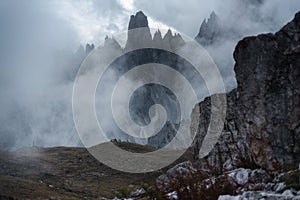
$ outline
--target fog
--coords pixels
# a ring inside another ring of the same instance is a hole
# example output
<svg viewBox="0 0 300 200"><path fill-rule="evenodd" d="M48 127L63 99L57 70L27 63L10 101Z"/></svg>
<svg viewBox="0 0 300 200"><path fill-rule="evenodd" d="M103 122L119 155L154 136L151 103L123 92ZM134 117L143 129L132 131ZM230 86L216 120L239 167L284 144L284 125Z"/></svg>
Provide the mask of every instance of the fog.
<svg viewBox="0 0 300 200"><path fill-rule="evenodd" d="M88 43L93 43L97 46L103 42L105 35L109 35L126 30L130 15L141 9L148 17L151 28L170 27L193 38L198 34L200 24L214 10L228 30L234 30L236 36L223 42L206 48L217 56L216 63L226 63L222 68L225 81L229 89L235 87L232 55L236 42L246 36L269 32L275 32L287 22L292 19L296 11L300 10L300 2L296 0L289 0L285 1L277 0L253 1L229 0L225 2L218 0L207 1L191 0L182 1L154 0L150 1L146 0L123 1L119 0L103 1L90 0L86 1L37 1L32 0L24 1L9 0L0 2L0 65L1 69L0 80L0 149L19 148L25 146L79 146L80 142L75 129L72 114L72 90L74 77L81 59L80 53L76 52L79 46Z"/></svg>
<svg viewBox="0 0 300 200"><path fill-rule="evenodd" d="M1 1L0 5L1 47L0 59L1 73L1 89L0 93L1 97L0 109L1 109L0 147L4 148L36 145L41 146L66 145L73 145L77 142L74 127L72 122L71 103L72 82L68 77L72 66L68 63L72 57L74 46L79 46L77 33L67 22L57 17L53 12L51 3L39 1Z"/></svg>

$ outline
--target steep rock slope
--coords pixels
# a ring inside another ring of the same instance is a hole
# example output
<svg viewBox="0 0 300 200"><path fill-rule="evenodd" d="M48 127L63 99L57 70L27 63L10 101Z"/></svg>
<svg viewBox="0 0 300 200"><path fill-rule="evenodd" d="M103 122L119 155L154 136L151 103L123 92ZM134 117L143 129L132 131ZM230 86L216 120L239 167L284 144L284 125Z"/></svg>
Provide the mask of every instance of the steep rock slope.
<svg viewBox="0 0 300 200"><path fill-rule="evenodd" d="M219 199L241 199L245 198L262 199L299 199L300 191L300 171L299 167L300 161L300 87L300 11L292 21L275 34L265 34L254 37L248 37L239 42L235 49L234 56L236 62L235 69L238 87L234 90L227 94L227 115L221 137L211 152L205 158L199 158L199 152L210 121L211 104L209 97L195 107L192 115L192 122L191 131L197 135L194 141L194 163L185 163L175 167L157 179L157 186L166 198L170 192L176 193L179 198L197 199L196 197L203 199L217 199L221 194L240 195L239 197L224 196Z"/></svg>
<svg viewBox="0 0 300 200"><path fill-rule="evenodd" d="M247 38L240 42L237 46L234 55L236 62L235 68L238 85L238 104L240 105L239 116L243 122L240 126L240 131L246 135L250 154L256 164L269 170L278 170L298 167L300 160L300 75L300 13L298 13L293 21L288 24L276 34L261 35L257 37Z"/></svg>
<svg viewBox="0 0 300 200"><path fill-rule="evenodd" d="M298 167L300 156L300 91L299 87L300 83L300 58L299 54L300 40L300 13L298 13L293 21L288 24L276 34L266 34L255 37L248 37L239 42L234 53L234 57L236 62L235 69L238 86L237 90L228 94L228 105L227 120L224 127L223 134L216 148L223 145L228 146L230 142L234 142L235 147L232 152L234 154L241 148L245 150L239 152L245 158L254 165L265 168L269 171L273 171L284 170ZM202 138L206 131L205 127L209 121L205 115L210 108L207 105L208 99L198 105L202 111L199 116L202 126L197 128L198 139L195 143L195 152L199 150ZM222 156L212 153L211 154L220 164L229 160L218 159L224 155L219 151L217 152Z"/></svg>

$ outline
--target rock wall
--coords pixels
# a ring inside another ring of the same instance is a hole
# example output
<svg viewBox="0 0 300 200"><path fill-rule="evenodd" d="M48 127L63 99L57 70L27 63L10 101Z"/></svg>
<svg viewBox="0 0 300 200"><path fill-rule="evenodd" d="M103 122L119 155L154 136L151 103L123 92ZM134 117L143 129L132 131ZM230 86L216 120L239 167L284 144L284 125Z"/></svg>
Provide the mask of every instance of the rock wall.
<svg viewBox="0 0 300 200"><path fill-rule="evenodd" d="M210 96L196 106L191 115L192 121L191 132L196 134L193 147L194 153L194 162L187 162L177 165L169 170L163 175L157 178L156 185L163 199L173 199L174 195L179 199L218 199L222 200L247 199L300 199L300 193L300 109L299 105L300 95L300 11L293 21L288 24L276 34L267 34L246 38L239 42L234 53L236 78L238 82L238 87L227 94L227 115L221 136L212 151L205 157L200 159L199 152L210 122L211 107Z"/></svg>
<svg viewBox="0 0 300 200"><path fill-rule="evenodd" d="M196 106L195 112L199 109L197 118L200 120L200 127L191 127L191 131L196 131L197 136L194 144L195 160L200 164L203 169L208 169L208 166L213 166L213 170L218 173L238 167L248 167L252 168L261 167L272 173L298 168L300 161L300 59L300 13L298 13L293 20L275 34L265 34L254 37L248 37L239 42L234 53L236 78L238 83L237 89L227 94L228 96L228 108L226 121L222 135L219 141L213 150L206 158L199 160L198 153L209 122L209 113L210 111L209 98Z"/></svg>

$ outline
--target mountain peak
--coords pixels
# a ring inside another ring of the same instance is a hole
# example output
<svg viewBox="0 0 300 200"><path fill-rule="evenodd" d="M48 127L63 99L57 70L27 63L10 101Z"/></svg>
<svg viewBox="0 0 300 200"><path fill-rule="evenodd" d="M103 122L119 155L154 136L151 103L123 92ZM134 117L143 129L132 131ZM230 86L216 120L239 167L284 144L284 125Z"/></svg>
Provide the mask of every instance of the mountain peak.
<svg viewBox="0 0 300 200"><path fill-rule="evenodd" d="M137 48L141 46L148 45L150 45L152 41L152 38L150 30L148 24L147 16L141 11L140 11L135 14L136 15L131 15L130 21L129 23L128 30L137 29L133 31L128 31L128 37L125 49L132 49Z"/></svg>
<svg viewBox="0 0 300 200"><path fill-rule="evenodd" d="M210 19L216 19L218 17L215 12L216 11L212 11L210 15Z"/></svg>
<svg viewBox="0 0 300 200"><path fill-rule="evenodd" d="M162 35L159 29L154 33L153 41L156 42L161 42L162 38Z"/></svg>
<svg viewBox="0 0 300 200"><path fill-rule="evenodd" d="M135 28L139 28L148 27L148 23L147 16L141 11L140 11L135 14L137 15L131 15L130 21L129 23L128 30L135 29Z"/></svg>
<svg viewBox="0 0 300 200"><path fill-rule="evenodd" d="M105 37L104 46L108 47L106 46L115 47L117 49L121 49L121 47L119 43L118 43L114 37L111 38L107 36Z"/></svg>
<svg viewBox="0 0 300 200"><path fill-rule="evenodd" d="M86 54L88 54L95 48L94 44L91 44L87 43L86 45L85 52L86 50Z"/></svg>
<svg viewBox="0 0 300 200"><path fill-rule="evenodd" d="M214 11L213 11L208 19L204 19L200 27L200 29L198 34L196 38L196 41L203 45L208 45L214 42L220 34L220 22L219 18Z"/></svg>
<svg viewBox="0 0 300 200"><path fill-rule="evenodd" d="M173 36L172 32L169 28L163 39L171 39Z"/></svg>

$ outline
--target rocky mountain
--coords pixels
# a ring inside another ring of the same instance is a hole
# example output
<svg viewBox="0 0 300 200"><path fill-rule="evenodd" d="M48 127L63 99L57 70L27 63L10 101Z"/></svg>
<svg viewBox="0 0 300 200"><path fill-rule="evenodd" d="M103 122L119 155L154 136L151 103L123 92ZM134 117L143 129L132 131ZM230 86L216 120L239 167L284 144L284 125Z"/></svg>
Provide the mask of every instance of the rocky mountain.
<svg viewBox="0 0 300 200"><path fill-rule="evenodd" d="M140 11L135 14L137 15L131 15L131 17L129 23L128 30L130 30L138 28L149 28L148 23L148 21L146 15L141 11Z"/></svg>
<svg viewBox="0 0 300 200"><path fill-rule="evenodd" d="M199 158L199 152L206 134L210 120L211 110L216 108L211 105L210 96L195 106L192 115L191 130L196 136L193 146L193 160L188 153L177 162L183 162L170 169L166 168L161 171L145 174L133 175L115 171L97 162L85 149L60 147L56 148L27 148L12 152L0 152L0 199L27 198L47 198L51 199L68 198L72 199L93 198L126 198L145 199L149 198L174 199L300 199L300 189L300 92L299 88L300 78L300 11L292 21L275 34L266 34L245 38L238 43L234 53L237 88L227 93L227 112L226 119L221 136L211 152L204 158ZM134 93L130 106L133 119L142 125L149 122L148 110L150 106L156 103L162 104L167 111L168 115L167 123L161 132L147 140L145 144L158 147L164 146L172 139L180 122L177 117L178 105L174 94L162 87L150 85ZM104 45L108 53L114 52L123 53L134 48L140 41L147 41L149 45L156 44L175 50L185 44L180 34L173 34L170 30L163 36L159 30L152 37L148 24L147 18L141 11L131 17L128 29L145 28L141 33L129 33L125 49L113 38L106 37ZM130 52L118 62L117 75L121 76L133 67L151 61L177 67L182 63L168 54L151 50ZM220 19L213 12L208 20L203 21L197 40L205 46L210 46L222 41L217 38L225 38ZM148 152L156 149L152 147L128 143L116 142L119 147L129 151L138 152ZM79 60L73 61L79 66L82 61L95 46L87 44L85 48L81 46L74 56ZM111 139L117 139L125 133L118 132L111 135ZM133 137L125 136L130 141L136 141ZM158 191L153 187L155 180ZM254 1L260 4L261 0ZM218 97L219 93L213 96Z"/></svg>
<svg viewBox="0 0 300 200"><path fill-rule="evenodd" d="M208 19L204 19L201 25L198 33L195 40L206 49L216 64L223 78L225 84L226 90L228 92L237 87L236 85L235 74L233 68L234 62L232 56L233 49L236 44L243 36L243 31L240 30L240 26L231 24L233 23L228 23L226 19L221 18L213 11Z"/></svg>
<svg viewBox="0 0 300 200"><path fill-rule="evenodd" d="M300 173L299 169L300 159L300 87L300 64L300 11L292 21L275 34L265 34L254 37L248 37L240 41L237 45L234 53L236 78L239 86L227 94L227 115L222 134L218 142L208 156L200 159L199 152L210 121L211 106L209 97L196 106L192 114L192 120L199 121L199 126L192 126L191 131L196 133L196 138L194 144L194 164L188 163L176 167L158 179L158 185L166 195L175 190L178 195L191 198L191 195L202 195L204 199L214 199L223 194L241 195L235 199L251 198L256 199L299 199L300 181ZM225 196L219 199L234 199L229 196ZM193 187L195 190L185 190L186 187ZM199 176L197 180L190 178ZM181 181L181 185L175 184ZM252 192L254 191L266 191L264 192Z"/></svg>
<svg viewBox="0 0 300 200"><path fill-rule="evenodd" d="M195 39L197 42L205 47L217 45L222 45L220 44L224 43L229 40L235 40L242 37L241 32L240 34L239 28L227 23L224 19L222 19L213 11L210 15L208 19L204 19L201 25L198 33Z"/></svg>
<svg viewBox="0 0 300 200"><path fill-rule="evenodd" d="M95 48L94 44L89 44L87 43L85 47L85 48L81 45L77 50L74 55L74 59L75 61L73 62L77 62L78 63L76 64L80 66L82 62L91 51Z"/></svg>
<svg viewBox="0 0 300 200"><path fill-rule="evenodd" d="M240 157L249 157L252 162L270 170L277 170L284 166L287 167L292 163L297 159L299 154L299 88L296 87L299 85L299 69L297 65L298 60L297 49L298 35L296 34L298 27L298 16L296 15L295 19L276 34L260 35L257 37L251 37L243 39L237 46L234 55L236 63L235 70L238 87L227 95L228 104L227 119L224 130L224 135L233 136L232 141L246 141L245 144L238 143L239 147L232 152L244 152ZM209 112L206 107L211 100L207 99L198 107L203 113L200 120L203 125L200 129L205 132L203 127L207 127ZM200 134L195 146L195 151L198 151L201 145L201 138ZM250 146L250 154L246 155L244 149L254 142L255 146ZM222 159L222 163L226 162L226 159ZM242 109L245 107L249 109Z"/></svg>
<svg viewBox="0 0 300 200"><path fill-rule="evenodd" d="M136 66L151 63L159 63L176 68L182 67L183 64L178 59L169 52L157 49L139 49L140 47L145 45L151 47L155 45L174 51L183 46L185 43L180 34L173 34L170 29L163 37L159 29L155 32L153 38L150 30L147 17L141 11L131 16L128 28L128 35L125 47L123 49L114 38L105 38L105 51L119 52L120 51L124 54L113 64L113 69L117 79ZM147 139L141 139L133 137L125 133L116 126L114 130L119 130L117 131L111 131L111 127L106 127L107 132L112 133L107 136L111 139L134 142L150 145L156 147L161 147L169 143L173 138L179 126L180 120L178 116L180 116L179 104L175 95L168 88L155 84L149 84L141 88L140 88L132 95L130 105L130 114L133 120L138 124L145 125L150 123L149 110L150 107L155 104L162 104L167 111L167 122L159 133ZM106 109L106 106L99 105L98 111ZM153 76L157 76L159 72L153 71ZM110 117L107 114L104 118ZM109 114L112 120L113 119L111 114ZM174 80L174 84L176 84L176 80Z"/></svg>
<svg viewBox="0 0 300 200"><path fill-rule="evenodd" d="M155 45L159 46L163 46L165 48L174 50L175 49L180 47L184 45L184 41L181 36L177 33L173 34L171 30L169 29L165 35L163 37L159 29L154 33L153 38L150 29L148 25L148 20L146 15L141 11L140 11L135 14L137 15L132 15L130 19L128 28L129 32L128 33L128 37L126 45L125 50L129 50L137 48L141 46L141 43L150 47ZM129 31L132 30L135 29L134 31Z"/></svg>
<svg viewBox="0 0 300 200"><path fill-rule="evenodd" d="M214 11L213 13L212 11L209 18L204 20L201 25L200 28L199 32L195 39L196 41L205 46L211 45L212 44L218 41L222 35L221 24L221 22L219 18Z"/></svg>
<svg viewBox="0 0 300 200"><path fill-rule="evenodd" d="M148 25L148 21L147 18L142 11L140 11L135 14L137 15L132 15L129 22L128 30L130 30L137 29L134 31L129 31L126 45L125 49L134 49L140 47L141 44L145 44L150 45L152 41L152 36Z"/></svg>

